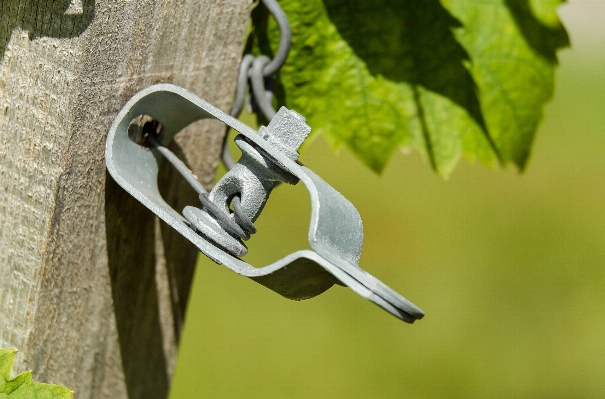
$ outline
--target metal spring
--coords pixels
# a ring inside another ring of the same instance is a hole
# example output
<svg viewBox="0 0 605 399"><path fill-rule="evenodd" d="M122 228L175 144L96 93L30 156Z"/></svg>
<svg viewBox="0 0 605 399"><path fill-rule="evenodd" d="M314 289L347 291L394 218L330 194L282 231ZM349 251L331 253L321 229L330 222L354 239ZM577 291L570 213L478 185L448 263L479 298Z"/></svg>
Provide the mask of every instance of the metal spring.
<svg viewBox="0 0 605 399"><path fill-rule="evenodd" d="M256 232L256 228L252 222L242 210L239 196L234 196L231 202L234 208L235 217L233 219L219 208L209 199L207 191L185 164L171 151L163 145L153 134L149 134L146 138L148 143L165 157L186 180L194 190L198 193L200 201L208 213L214 218L219 221L228 233L243 239Z"/></svg>

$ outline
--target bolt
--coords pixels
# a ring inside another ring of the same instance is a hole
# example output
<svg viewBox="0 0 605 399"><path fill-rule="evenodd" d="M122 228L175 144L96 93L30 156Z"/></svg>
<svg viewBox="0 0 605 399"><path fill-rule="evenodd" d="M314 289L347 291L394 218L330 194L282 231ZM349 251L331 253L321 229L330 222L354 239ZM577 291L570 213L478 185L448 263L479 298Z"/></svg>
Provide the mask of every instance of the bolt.
<svg viewBox="0 0 605 399"><path fill-rule="evenodd" d="M306 124L306 119L296 111L290 110L282 106L275 116L271 121L267 127L260 127L259 132L263 138L264 138L294 160L298 159L298 153L297 151L311 131L311 127Z"/></svg>

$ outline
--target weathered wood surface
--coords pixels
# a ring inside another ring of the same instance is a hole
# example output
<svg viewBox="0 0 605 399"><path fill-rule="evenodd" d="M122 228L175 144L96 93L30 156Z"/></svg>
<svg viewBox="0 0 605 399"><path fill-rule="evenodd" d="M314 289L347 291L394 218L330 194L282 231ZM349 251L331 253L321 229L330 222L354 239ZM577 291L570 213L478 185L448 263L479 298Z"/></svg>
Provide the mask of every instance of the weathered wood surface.
<svg viewBox="0 0 605 399"><path fill-rule="evenodd" d="M119 188L105 172L104 143L111 122L124 103L139 90L158 82L170 82L181 85L225 110L232 98L250 4L249 0L81 0L0 0L0 346L20 349L16 371L32 369L36 380L60 384L75 390L77 398L166 398L175 362L176 350L197 251L154 219L150 213ZM210 185L217 165L223 128L215 123L194 125L178 135L173 150L182 155L199 178ZM185 202L195 203L195 196L166 170L162 175L165 198L180 210Z"/></svg>

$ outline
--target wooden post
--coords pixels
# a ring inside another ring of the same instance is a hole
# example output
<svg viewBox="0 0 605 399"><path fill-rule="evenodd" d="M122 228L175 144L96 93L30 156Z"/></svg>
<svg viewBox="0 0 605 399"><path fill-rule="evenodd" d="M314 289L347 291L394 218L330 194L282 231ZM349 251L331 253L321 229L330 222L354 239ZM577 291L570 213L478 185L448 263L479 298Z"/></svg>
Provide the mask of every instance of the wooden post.
<svg viewBox="0 0 605 399"><path fill-rule="evenodd" d="M116 185L106 171L104 157L105 138L115 115L132 95L153 83L170 82L184 87L226 111L233 94L251 1L247 0L1 0L0 11L0 347L20 349L15 370L31 369L37 381L61 384L76 391L76 398L166 398L175 362L176 351L197 252L195 248L161 224L149 212ZM182 156L204 184L211 184L218 160L224 128L217 122L203 122L190 127L178 135L171 149ZM161 177L165 198L178 210L197 201L195 195L165 167Z"/></svg>

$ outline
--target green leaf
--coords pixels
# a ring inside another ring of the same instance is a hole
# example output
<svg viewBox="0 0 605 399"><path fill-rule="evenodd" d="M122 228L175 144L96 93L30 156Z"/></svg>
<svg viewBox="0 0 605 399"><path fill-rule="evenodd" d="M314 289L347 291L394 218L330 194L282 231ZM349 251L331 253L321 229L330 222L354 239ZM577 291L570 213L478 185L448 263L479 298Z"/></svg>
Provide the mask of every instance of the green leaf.
<svg viewBox="0 0 605 399"><path fill-rule="evenodd" d="M544 103L552 96L557 49L568 44L568 38L554 11L562 0L395 0L279 0L289 19L293 30L292 51L278 78L277 101L305 115L316 133L321 133L337 148L344 145L373 170L381 172L396 147L413 148L419 151L439 174L448 176L462 156L490 166L512 162L523 170L527 162ZM255 30L248 47L265 54L272 54L280 38L277 28L261 6L253 11Z"/></svg>
<svg viewBox="0 0 605 399"><path fill-rule="evenodd" d="M73 395L73 391L57 385L39 383L33 382L31 373L30 371L24 372L12 379L10 377L17 351L16 350L0 349L0 399L70 399Z"/></svg>

